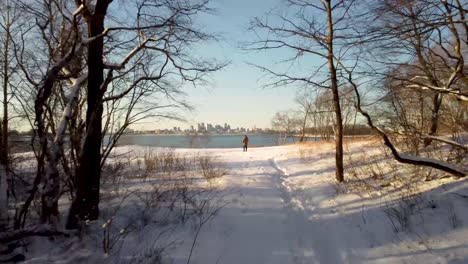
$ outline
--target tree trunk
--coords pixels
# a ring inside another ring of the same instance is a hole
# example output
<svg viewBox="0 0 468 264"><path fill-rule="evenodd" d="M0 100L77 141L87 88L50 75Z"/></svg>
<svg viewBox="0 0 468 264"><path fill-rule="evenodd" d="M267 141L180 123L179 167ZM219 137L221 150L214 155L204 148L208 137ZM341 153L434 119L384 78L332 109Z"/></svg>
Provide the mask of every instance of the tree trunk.
<svg viewBox="0 0 468 264"><path fill-rule="evenodd" d="M0 164L0 230L4 230L2 229L7 226L8 213L7 194L7 188L8 190L7 183L7 177L6 171L3 165Z"/></svg>
<svg viewBox="0 0 468 264"><path fill-rule="evenodd" d="M301 135L300 142L303 142L305 137L305 133L307 122L307 118L309 114L309 111L307 110L306 109L305 114L303 121Z"/></svg>
<svg viewBox="0 0 468 264"><path fill-rule="evenodd" d="M8 140L8 85L9 78L8 73L8 51L9 33L7 33L4 54L5 52L4 61L4 71L3 94L3 115L2 126L1 149L1 159L2 163L8 171L8 168Z"/></svg>
<svg viewBox="0 0 468 264"><path fill-rule="evenodd" d="M5 26L5 31L6 31L4 44L3 57L3 113L1 137L0 156L1 162L5 167L6 170L8 170L8 90L9 74L8 70L9 64L9 56L8 56L10 37L10 25L9 8L7 7L6 21Z"/></svg>
<svg viewBox="0 0 468 264"><path fill-rule="evenodd" d="M333 107L335 114L336 121L335 126L334 132L335 138L335 145L336 151L335 155L336 161L336 180L341 183L344 179L343 158L343 130L342 117L339 97L337 76L336 73L336 68L334 64L333 49L333 20L331 6L331 0L326 1L327 5L328 31L328 62L330 77L330 83L333 96Z"/></svg>
<svg viewBox="0 0 468 264"><path fill-rule="evenodd" d="M7 182L7 175L9 163L8 160L8 89L9 74L8 71L9 61L8 54L10 38L10 29L9 12L9 8L7 7L6 21L5 26L6 33L4 45L3 72L3 118L1 126L0 137L0 227L4 224L4 220L7 219L7 189L8 191Z"/></svg>
<svg viewBox="0 0 468 264"><path fill-rule="evenodd" d="M428 135L433 136L437 134L439 119L440 112L440 108L442 103L442 99L443 95L440 93L438 93L434 96L433 101L433 105L434 109L432 109L431 122L430 130L429 131ZM424 145L425 147L429 146L432 142L432 139L428 138L424 139Z"/></svg>
<svg viewBox="0 0 468 264"><path fill-rule="evenodd" d="M87 98L86 130L83 147L79 159L79 164L76 170L76 196L71 206L66 225L66 229L74 229L78 228L78 220L96 220L99 215L99 204L100 184L101 168L100 164L101 160L101 142L102 126L101 122L103 111L101 86L104 82L103 49L103 38L99 37L88 44L88 75ZM87 17L88 31L88 37L94 37L100 35L104 30L104 21L108 6L112 0L97 1L94 14Z"/></svg>
<svg viewBox="0 0 468 264"><path fill-rule="evenodd" d="M413 44L415 49L419 64L420 64L426 76L430 83L434 86L440 86L438 81L436 77L432 74L431 68L426 60L423 55L424 39L423 35L420 31L418 24L417 15L415 11L413 10L412 5L409 5L409 10L411 13L412 28L417 42ZM438 128L439 118L440 114L439 113L440 107L442 103L442 94L438 93L433 97L433 106L431 118L431 123L428 135L436 135ZM424 146L427 147L432 143L432 139L424 139Z"/></svg>

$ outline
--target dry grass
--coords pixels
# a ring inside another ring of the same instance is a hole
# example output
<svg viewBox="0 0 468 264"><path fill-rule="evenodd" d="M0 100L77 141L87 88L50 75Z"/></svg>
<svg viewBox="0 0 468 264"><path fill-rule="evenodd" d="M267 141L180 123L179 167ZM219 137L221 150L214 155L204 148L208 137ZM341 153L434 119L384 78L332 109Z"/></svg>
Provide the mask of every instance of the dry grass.
<svg viewBox="0 0 468 264"><path fill-rule="evenodd" d="M392 192L397 189L408 189L413 193L418 191L414 190L417 185L422 183L427 177L433 174L433 171L429 169L402 164L394 160L391 154L383 144L380 138L375 136L368 136L366 137L346 137L344 140L344 150L345 184L340 184L336 189L341 193L354 193L363 196L381 195ZM321 141L317 142L311 142L297 143L298 148L298 152L292 154L298 155L301 161L313 164L315 161L327 159L334 159L335 147L334 141Z"/></svg>
<svg viewBox="0 0 468 264"><path fill-rule="evenodd" d="M103 172L102 199L102 234L97 239L102 241L103 253L110 254L118 251L126 237L136 235L141 232L149 225L153 225L163 230L178 228L188 223L199 223L201 219L212 218L222 205L222 194L213 180L222 177L227 171L226 166L214 157L207 155L198 155L190 156L186 154L182 154L170 149L158 152L153 149L149 148L140 156L136 156L132 153L121 155L110 161ZM159 251L162 248L156 247Z"/></svg>
<svg viewBox="0 0 468 264"><path fill-rule="evenodd" d="M347 144L356 143L364 143L379 142L381 141L379 137L375 136L354 136L352 137L344 137L343 140L345 147ZM298 145L303 147L307 147L322 146L322 145L329 146L334 146L335 142L333 139L331 140L310 141L302 142L296 142L292 144Z"/></svg>

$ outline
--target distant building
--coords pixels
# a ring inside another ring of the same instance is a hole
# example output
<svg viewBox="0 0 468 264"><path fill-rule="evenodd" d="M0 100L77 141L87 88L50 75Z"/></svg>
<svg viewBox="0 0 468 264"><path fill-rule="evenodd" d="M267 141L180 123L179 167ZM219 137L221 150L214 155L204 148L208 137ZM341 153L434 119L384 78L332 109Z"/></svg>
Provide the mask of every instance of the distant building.
<svg viewBox="0 0 468 264"><path fill-rule="evenodd" d="M197 131L200 132L205 132L206 130L205 124L203 123L198 123L198 127Z"/></svg>
<svg viewBox="0 0 468 264"><path fill-rule="evenodd" d="M194 126L195 125L190 125L190 129L186 129L182 132L188 132L188 133L193 132L204 133L208 132L209 133L247 133L245 132L254 133L260 133L264 132L264 130L256 127L250 128L241 127L231 128L231 127L227 122L219 124L206 123L200 122L202 123L197 123L197 125L196 130ZM178 126L176 130L175 126L173 130L175 132L181 132L183 131Z"/></svg>
<svg viewBox="0 0 468 264"><path fill-rule="evenodd" d="M212 124L208 123L206 129L208 132L214 132L215 130Z"/></svg>

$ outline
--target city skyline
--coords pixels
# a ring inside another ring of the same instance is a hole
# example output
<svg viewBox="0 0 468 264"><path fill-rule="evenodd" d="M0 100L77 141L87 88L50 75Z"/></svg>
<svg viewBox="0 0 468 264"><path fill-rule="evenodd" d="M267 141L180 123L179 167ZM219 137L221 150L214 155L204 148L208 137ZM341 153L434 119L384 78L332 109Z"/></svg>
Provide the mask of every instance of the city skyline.
<svg viewBox="0 0 468 264"><path fill-rule="evenodd" d="M269 128L259 128L255 126L254 127L232 126L227 122L219 124L201 122L196 124L190 124L184 127L178 126L174 126L170 128L141 129L134 129L130 128L125 131L128 132L142 132L165 133L231 133L254 132L260 132L271 129Z"/></svg>

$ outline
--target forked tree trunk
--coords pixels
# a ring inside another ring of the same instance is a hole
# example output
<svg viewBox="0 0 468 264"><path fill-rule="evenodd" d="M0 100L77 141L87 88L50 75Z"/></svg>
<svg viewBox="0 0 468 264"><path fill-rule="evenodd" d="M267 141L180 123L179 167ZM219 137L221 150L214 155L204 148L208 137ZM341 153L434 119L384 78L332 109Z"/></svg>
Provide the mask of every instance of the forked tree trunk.
<svg viewBox="0 0 468 264"><path fill-rule="evenodd" d="M41 148L41 156L44 155L50 165L45 172L42 170L42 166L38 166L38 182L40 179L40 175L45 174L42 199L42 211L41 218L43 222L48 222L54 224L57 222L59 216L58 205L58 198L60 195L60 180L57 168L49 162L54 162L53 155L48 148L48 135L47 126L45 122L45 116L46 106L51 95L58 75L62 68L70 62L74 56L76 46L73 46L69 53L49 70L41 83L34 103L35 117L36 132ZM38 190L36 184L33 188L34 192ZM22 212L27 212L27 207L23 207L24 211ZM27 199L30 203L30 198L34 198L31 196ZM26 202L25 205L30 206Z"/></svg>

